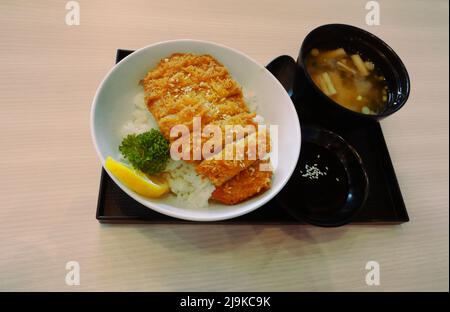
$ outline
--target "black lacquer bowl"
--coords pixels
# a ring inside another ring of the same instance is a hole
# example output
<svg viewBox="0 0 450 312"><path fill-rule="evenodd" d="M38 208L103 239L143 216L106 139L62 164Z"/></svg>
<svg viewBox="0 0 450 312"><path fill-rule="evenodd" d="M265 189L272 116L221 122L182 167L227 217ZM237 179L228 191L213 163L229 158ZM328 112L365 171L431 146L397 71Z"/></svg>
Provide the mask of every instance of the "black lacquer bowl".
<svg viewBox="0 0 450 312"><path fill-rule="evenodd" d="M371 119L380 120L396 112L403 107L409 97L410 87L410 81L408 73L402 61L392 48L383 41L374 35L362 29L353 26L341 24L328 24L316 28L307 35L302 44L297 61L308 87L304 91L310 92L312 96L316 99L317 104L332 111L332 114L336 114L336 118L347 119L351 122L357 122L356 118L364 120ZM385 77L389 90L387 103L385 108L381 113L374 115L368 115L350 110L340 105L327 96L316 86L305 67L305 60L307 56L313 48L328 50L339 48L343 48L350 53L360 53L364 59L371 60L378 67Z"/></svg>
<svg viewBox="0 0 450 312"><path fill-rule="evenodd" d="M362 161L355 149L351 146L340 136L328 130L318 128L302 127L302 147L298 164L295 173L282 191L279 197L279 202L293 217L318 226L331 227L340 226L353 221L364 205L368 196L369 188L369 180ZM290 202L283 197L291 197L295 195L297 199L297 205L283 203Z"/></svg>

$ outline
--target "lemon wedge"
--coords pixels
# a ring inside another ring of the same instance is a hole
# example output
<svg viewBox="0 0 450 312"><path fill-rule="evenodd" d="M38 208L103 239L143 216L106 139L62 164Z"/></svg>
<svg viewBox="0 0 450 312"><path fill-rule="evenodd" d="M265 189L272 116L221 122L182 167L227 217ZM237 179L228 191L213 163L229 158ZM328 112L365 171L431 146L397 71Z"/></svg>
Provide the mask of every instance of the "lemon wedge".
<svg viewBox="0 0 450 312"><path fill-rule="evenodd" d="M110 157L107 157L105 164L105 168L109 170L113 175L129 188L135 192L145 197L153 198L157 198L161 196L169 191L169 187L166 181L160 178L155 177L149 178L143 174L118 161L117 161Z"/></svg>

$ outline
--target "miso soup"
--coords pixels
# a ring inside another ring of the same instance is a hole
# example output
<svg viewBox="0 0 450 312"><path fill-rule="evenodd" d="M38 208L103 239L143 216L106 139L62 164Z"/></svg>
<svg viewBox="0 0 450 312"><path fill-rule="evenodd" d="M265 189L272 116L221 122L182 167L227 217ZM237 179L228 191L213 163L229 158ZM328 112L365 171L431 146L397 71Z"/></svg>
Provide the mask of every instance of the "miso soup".
<svg viewBox="0 0 450 312"><path fill-rule="evenodd" d="M384 109L388 100L388 87L384 76L372 61L362 59L359 53L351 54L347 53L342 47L338 49L322 51L318 49L312 49L306 59L306 69L316 85L325 94L339 104L344 107L354 111L366 114L380 114Z"/></svg>

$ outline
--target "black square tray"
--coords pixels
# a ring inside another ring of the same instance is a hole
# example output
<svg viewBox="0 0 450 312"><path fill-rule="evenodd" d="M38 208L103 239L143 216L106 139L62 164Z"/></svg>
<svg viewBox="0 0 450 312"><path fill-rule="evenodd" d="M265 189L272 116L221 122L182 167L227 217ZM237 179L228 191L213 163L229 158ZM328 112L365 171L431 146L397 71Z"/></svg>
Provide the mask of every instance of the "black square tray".
<svg viewBox="0 0 450 312"><path fill-rule="evenodd" d="M343 137L357 150L365 165L370 182L369 196L361 212L353 222L359 224L397 224L409 221L409 219L381 128L379 122L375 122L348 129L330 129ZM102 169L96 217L101 223L200 223L181 220L158 213L142 205L131 198L116 185L108 175L104 169ZM276 195L272 200L262 207L241 217L213 223L232 224L299 224L303 223L290 216L280 204ZM116 63L134 51L127 50L117 50ZM293 195L291 205L297 205L295 197ZM305 99L293 98L294 104Z"/></svg>

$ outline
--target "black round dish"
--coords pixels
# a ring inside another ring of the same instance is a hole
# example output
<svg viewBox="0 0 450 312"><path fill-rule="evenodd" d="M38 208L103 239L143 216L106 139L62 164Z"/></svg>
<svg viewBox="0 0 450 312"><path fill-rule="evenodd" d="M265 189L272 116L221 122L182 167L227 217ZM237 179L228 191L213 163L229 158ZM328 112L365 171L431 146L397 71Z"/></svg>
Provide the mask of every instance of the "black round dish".
<svg viewBox="0 0 450 312"><path fill-rule="evenodd" d="M281 206L296 219L315 225L326 227L342 226L352 221L359 212L367 199L369 187L369 183L367 175L359 155L343 138L330 131L318 128L302 127L302 144L300 156L295 172L277 198ZM298 199L297 205L292 205L293 195Z"/></svg>
<svg viewBox="0 0 450 312"><path fill-rule="evenodd" d="M386 117L398 111L406 102L409 96L410 88L410 82L408 73L403 63L394 51L383 41L374 35L364 30L353 26L341 24L327 24L319 27L310 32L304 40L302 44L297 62L308 85L307 90L301 90L304 92L310 92L317 101L317 105L325 105L325 109L330 108L336 113L352 118L373 119L378 120ZM362 55L364 59L368 59L374 62L382 71L386 79L389 88L388 101L385 109L382 113L375 115L368 115L350 110L342 106L335 102L322 92L315 84L307 72L305 65L305 59L308 54L313 48L326 49L344 48L348 52L353 53L357 52Z"/></svg>

